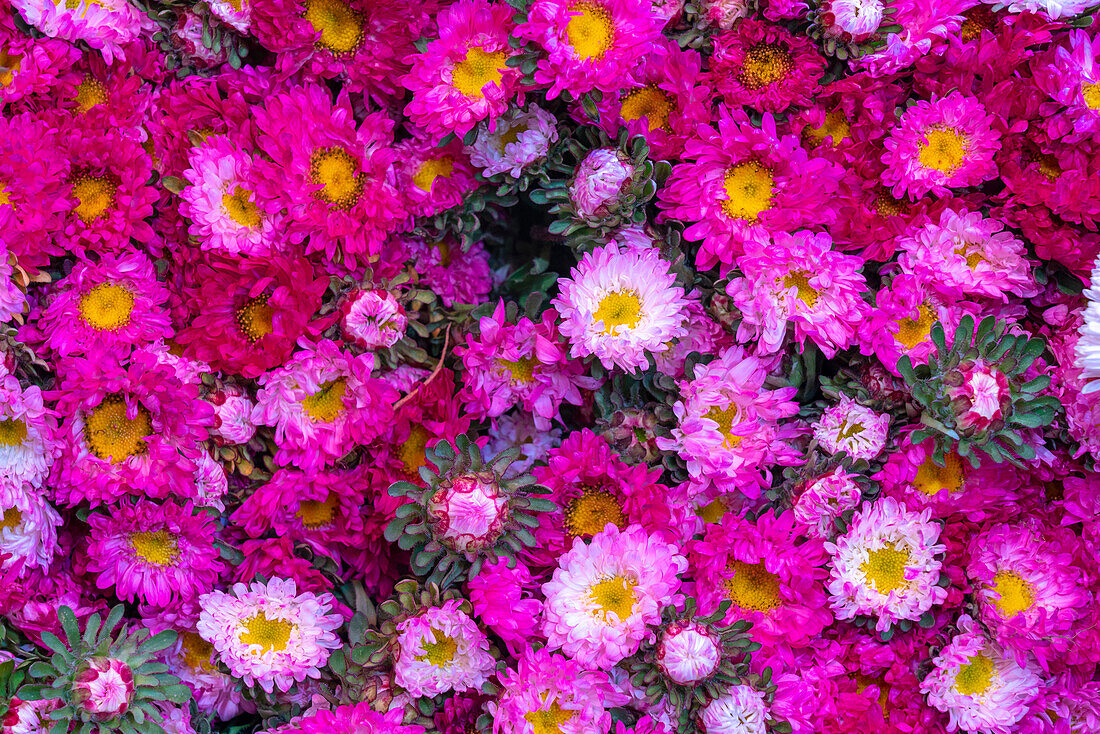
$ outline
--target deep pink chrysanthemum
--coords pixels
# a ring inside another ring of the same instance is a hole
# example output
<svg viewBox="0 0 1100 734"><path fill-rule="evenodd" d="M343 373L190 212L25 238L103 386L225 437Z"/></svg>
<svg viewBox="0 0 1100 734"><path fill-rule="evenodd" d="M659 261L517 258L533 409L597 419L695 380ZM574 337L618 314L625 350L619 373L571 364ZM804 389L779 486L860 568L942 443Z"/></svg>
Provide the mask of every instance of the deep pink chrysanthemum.
<svg viewBox="0 0 1100 734"><path fill-rule="evenodd" d="M1035 59L1031 64L1035 86L1047 94L1049 99L1041 105L1039 110L1048 133L1054 139L1062 138L1065 143L1070 144L1093 140L1100 127L1100 36L1083 29L1075 29L1064 37L1065 43L1057 45L1048 53Z"/></svg>
<svg viewBox="0 0 1100 734"><path fill-rule="evenodd" d="M520 71L506 66L507 59L515 52L509 43L512 12L507 5L490 4L487 0L461 0L444 8L436 18L440 37L429 42L424 51L406 59L412 70L401 82L412 92L412 99L404 111L415 125L425 130L436 140L452 132L460 139L481 120L487 119L489 125L508 108L510 103L523 104L522 92L519 88Z"/></svg>
<svg viewBox="0 0 1100 734"><path fill-rule="evenodd" d="M511 654L518 657L530 641L538 636L538 626L543 604L534 594L537 587L527 566L520 562L510 569L507 560L502 558L495 562L485 562L478 575L469 581L468 590L477 618L503 639Z"/></svg>
<svg viewBox="0 0 1100 734"><path fill-rule="evenodd" d="M122 58L126 56L124 47L140 35L143 23L148 21L137 8L124 0L79 0L74 3L65 2L57 3L50 0L13 0L13 6L27 22L36 27L47 36L72 42L83 41L99 51L108 62L117 57Z"/></svg>
<svg viewBox="0 0 1100 734"><path fill-rule="evenodd" d="M462 244L448 236L436 242L429 242L420 238L400 238L407 255L407 259L411 259L422 283L439 296L445 306L450 307L456 304L477 304L483 301L492 287L492 274L488 261L488 254L482 242L476 242L464 250Z"/></svg>
<svg viewBox="0 0 1100 734"><path fill-rule="evenodd" d="M338 732L349 734L425 734L424 728L420 724L403 724L403 712L401 708L395 708L387 713L380 713L371 708L375 703L369 701L356 704L340 705L330 710L321 709L296 721L295 730L304 734L334 734Z"/></svg>
<svg viewBox="0 0 1100 734"><path fill-rule="evenodd" d="M19 31L15 26L10 13L6 12L0 18L0 44L4 49L4 72L0 74L0 101L9 104L37 94L47 93L59 76L69 69L80 56L79 49L71 44L48 38L33 38Z"/></svg>
<svg viewBox="0 0 1100 734"><path fill-rule="evenodd" d="M875 307L870 313L869 327L859 332L861 352L868 355L873 353L892 374L898 375L896 362L906 354L916 363L926 362L934 347L929 334L932 326L939 321L946 334L953 335L962 314L962 307L944 299L932 288L933 276L902 273L892 279L889 284L877 293Z"/></svg>
<svg viewBox="0 0 1100 734"><path fill-rule="evenodd" d="M120 503L114 506L110 514L96 513L89 516L88 571L97 575L96 584L101 589L111 589L118 598L132 602L140 601L162 608L177 600L187 600L212 589L220 573L225 568L214 540L215 526L207 515L194 515L191 503L180 506L171 501L159 504L139 500L136 504Z"/></svg>
<svg viewBox="0 0 1100 734"><path fill-rule="evenodd" d="M828 198L836 190L840 169L824 159L810 157L794 135L779 136L772 115L764 115L760 128L753 127L743 112L721 107L718 113L717 126L698 126L696 137L686 143L683 163L674 166L671 176L658 195L663 217L692 222L685 230L685 238L702 242L696 261L697 267L706 269L720 263L725 273L750 241L765 238L769 233L830 224L837 215Z"/></svg>
<svg viewBox="0 0 1100 734"><path fill-rule="evenodd" d="M478 187L474 169L460 139L453 140L443 147L430 140L424 132L413 128L411 138L395 145L396 162L394 166L397 186L403 195L406 210L413 216L429 217L461 204L467 195Z"/></svg>
<svg viewBox="0 0 1100 734"><path fill-rule="evenodd" d="M576 97L595 88L605 92L612 92L621 88L624 79L632 78L631 71L644 51L660 35L661 25L652 13L650 0L538 0L527 10L527 19L516 28L513 35L537 43L547 55L539 59L534 78L538 85L549 85L546 96L553 100L565 90Z"/></svg>
<svg viewBox="0 0 1100 734"><path fill-rule="evenodd" d="M747 19L739 22L734 30L713 37L714 49L710 61L710 81L728 106L747 105L761 111L782 112L792 105L804 106L808 104L825 69L826 61L808 38L791 34L783 26Z"/></svg>

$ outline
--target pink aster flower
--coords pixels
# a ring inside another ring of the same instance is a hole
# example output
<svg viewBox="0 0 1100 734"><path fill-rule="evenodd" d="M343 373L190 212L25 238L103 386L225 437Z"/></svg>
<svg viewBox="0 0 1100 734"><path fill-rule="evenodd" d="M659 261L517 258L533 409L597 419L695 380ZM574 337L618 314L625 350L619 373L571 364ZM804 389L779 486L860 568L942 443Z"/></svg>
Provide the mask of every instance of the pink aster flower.
<svg viewBox="0 0 1100 734"><path fill-rule="evenodd" d="M832 615L827 608L824 584L827 574L823 567L826 557L821 540L811 539L796 545L800 538L791 512L787 512L777 517L766 511L754 523L728 512L718 524L708 524L703 538L692 543L690 552L695 572L696 594L702 610L713 611L725 600L733 602L724 616L728 624L743 619L753 622L752 634L762 645L804 647L832 622Z"/></svg>
<svg viewBox="0 0 1100 734"><path fill-rule="evenodd" d="M341 306L342 318L341 324L345 335L360 346L370 350L389 347L401 340L405 333L408 319L403 308L391 292L383 290L357 290L350 294Z"/></svg>
<svg viewBox="0 0 1100 734"><path fill-rule="evenodd" d="M578 266L571 270L570 278L559 280L560 295L553 302L561 316L560 332L571 342L570 356L574 358L595 355L607 369L616 366L626 370L644 369L648 362L647 352L667 351L670 340L687 334L683 324L686 305L684 294L669 266L656 249L638 251L624 250L615 241L585 254Z"/></svg>
<svg viewBox="0 0 1100 734"><path fill-rule="evenodd" d="M865 354L873 353L892 374L898 375L896 366L901 356L908 355L914 363L925 363L935 347L930 338L931 327L937 322L941 323L946 335L953 335L962 313L960 308L952 304L953 299L944 299L932 285L942 272L933 274L921 275L902 273L893 278L887 286L877 292L875 308L871 310L869 326L860 332L860 349Z"/></svg>
<svg viewBox="0 0 1100 734"><path fill-rule="evenodd" d="M213 432L229 443L242 444L248 443L256 432L256 426L252 419L252 414L255 404L250 397L239 388L228 387L212 394L210 400L214 407L215 413Z"/></svg>
<svg viewBox="0 0 1100 734"><path fill-rule="evenodd" d="M448 236L441 240L430 243L422 239L409 238L403 241L418 273L422 283L439 296L445 306L450 307L456 304L477 304L483 301L492 288L492 275L488 261L488 255L482 242L475 242L466 249L458 242Z"/></svg>
<svg viewBox="0 0 1100 734"><path fill-rule="evenodd" d="M438 607L431 607L398 623L396 627L399 651L394 668L395 682L413 696L434 696L450 691L461 692L480 689L495 667L495 659L489 652L489 640L466 613L459 609L461 601L453 599Z"/></svg>
<svg viewBox="0 0 1100 734"><path fill-rule="evenodd" d="M535 531L537 542L534 550L526 551L537 565L554 565L559 555L573 547L577 539L588 540L612 525L622 530L637 524L652 534L668 533L669 508L660 498L659 472L642 465L628 465L613 451L604 438L586 428L569 434L558 448L552 450L547 458L547 466L536 467L533 472L537 481L551 490L550 499L558 506L558 511L540 514L540 525Z"/></svg>
<svg viewBox="0 0 1100 734"><path fill-rule="evenodd" d="M320 84L308 84L268 97L256 113L259 146L271 161L256 157L257 196L276 200L290 212L288 235L294 243L309 237L308 251L324 253L333 260L339 247L349 268L355 266L357 258L378 255L388 234L400 228L407 220L404 204L397 189L392 168L397 156L393 146L393 121L382 112L371 112L357 125L346 89L333 101L329 90Z"/></svg>
<svg viewBox="0 0 1100 734"><path fill-rule="evenodd" d="M127 248L132 238L142 243L153 239L153 231L145 220L153 214L153 204L158 198L158 191L148 184L152 171L150 158L136 141L113 130L74 129L66 136L65 147L70 160L68 193L71 209L62 228L56 234L68 251L80 255L87 248L101 252Z"/></svg>
<svg viewBox="0 0 1100 734"><path fill-rule="evenodd" d="M81 52L72 44L48 38L33 38L21 32L14 24L11 13L6 13L0 20L0 41L5 49L4 70L0 75L0 99L5 103L17 102L26 97L48 91L57 81L79 58Z"/></svg>
<svg viewBox="0 0 1100 734"><path fill-rule="evenodd" d="M681 398L672 406L678 424L672 431L672 439L656 438L658 448L677 451L686 461L689 474L697 480L712 482L725 490L739 490L752 497L758 496L760 484L746 480L746 475L768 464L794 464L801 455L790 443L801 434L796 426L780 422L797 414L798 406L792 399L797 391L793 386L770 391L764 387L775 362L748 355L741 346L730 346L714 361L697 369L694 380L681 384Z"/></svg>
<svg viewBox="0 0 1100 734"><path fill-rule="evenodd" d="M1023 243L1008 232L999 220L983 217L982 213L944 209L937 224L928 223L897 244L905 251L898 260L903 271L923 275L947 299L962 293L1005 299L1010 294L1023 297L1033 296L1037 290Z"/></svg>
<svg viewBox="0 0 1100 734"><path fill-rule="evenodd" d="M111 514L93 513L89 517L88 571L95 574L98 589L111 589L118 598L132 602L139 601L163 608L178 600L188 600L211 590L225 566L214 543L215 524L206 515L194 515L191 503L180 506L171 501L162 504L140 501L132 505L121 503L113 506Z"/></svg>
<svg viewBox="0 0 1100 734"><path fill-rule="evenodd" d="M525 169L532 167L546 158L552 144L558 140L557 120L554 115L531 103L527 109L512 108L493 122L480 125L474 143L466 148L471 162L486 178L505 174L518 179Z"/></svg>
<svg viewBox="0 0 1100 734"><path fill-rule="evenodd" d="M368 701L355 704L339 705L330 710L320 709L298 720L295 727L302 734L333 734L337 732L360 734L425 734L425 730L421 725L403 723L403 711L401 707L396 707L386 713L377 712L372 707L376 702Z"/></svg>
<svg viewBox="0 0 1100 734"><path fill-rule="evenodd" d="M681 685L690 685L707 679L717 671L724 655L719 637L708 626L693 622L675 622L661 630L656 653L657 663L661 671L672 680Z"/></svg>
<svg viewBox="0 0 1100 734"><path fill-rule="evenodd" d="M455 348L455 355L462 358L464 386L459 396L478 418L497 418L517 404L533 416L536 426L543 431L549 429L552 421L559 417L559 409L564 401L576 406L582 403L581 389L596 389L597 381L585 376L583 364L567 358L566 352L558 337L556 324L557 314L551 308L544 312L541 321L537 324L525 317L520 317L515 324L507 324L504 304L501 300L492 315L480 319L478 336L467 336L466 344Z"/></svg>
<svg viewBox="0 0 1100 734"><path fill-rule="evenodd" d="M1081 543L1071 531L1063 528L1045 528L1037 523L1031 522L1023 525L995 525L973 538L970 544L967 576L976 589L981 617L999 644L1015 655L1022 665L1032 655L1045 670L1063 658L1077 636L1075 628L1086 614L1091 596L1087 589L1087 577L1079 566Z"/></svg>
<svg viewBox="0 0 1100 734"><path fill-rule="evenodd" d="M412 92L412 100L404 111L415 125L426 130L436 141L451 132L461 138L481 120L486 119L489 126L506 110L519 91L520 71L505 64L514 51L509 42L512 12L506 5L491 4L485 0L462 0L444 7L436 18L440 37L428 42L423 52L410 57L411 70L401 83ZM522 105L522 91L516 103Z"/></svg>
<svg viewBox="0 0 1100 734"><path fill-rule="evenodd" d="M501 489L498 479L489 471L462 475L442 482L427 503L428 524L439 543L465 556L468 561L473 562L483 550L496 542L509 518L507 497Z"/></svg>
<svg viewBox="0 0 1100 734"><path fill-rule="evenodd" d="M57 434L63 448L53 474L54 495L59 503L72 506L82 501L95 505L114 501L130 493L154 498L191 496L199 443L206 439L214 414L208 403L199 399L199 385L181 382L174 372L148 351L134 351L125 363L109 352L94 352L83 358L70 358L61 364L57 389L52 394L62 422Z"/></svg>
<svg viewBox="0 0 1100 734"><path fill-rule="evenodd" d="M808 536L823 539L831 539L836 533L835 521L847 511L858 507L862 495L860 487L856 482L855 475L847 473L843 467L839 466L831 472L806 482L792 508L794 520L803 528Z"/></svg>
<svg viewBox="0 0 1100 734"><path fill-rule="evenodd" d="M1036 86L1049 97L1041 106L1039 112L1051 137L1070 144L1093 140L1100 127L1100 37L1083 29L1074 29L1064 36L1065 42L1054 46L1049 53L1036 57L1031 64Z"/></svg>
<svg viewBox="0 0 1100 734"><path fill-rule="evenodd" d="M865 280L859 272L864 263L861 257L833 251L831 238L826 233L814 234L804 231L791 235L776 232L771 243L752 243L737 263L744 276L730 281L727 291L744 316L737 335L740 342L758 338L760 350L766 353L778 352L785 340L788 323L793 325L795 339L802 345L808 337L829 357L851 345L857 329L865 320L868 309L861 296L866 289Z"/></svg>
<svg viewBox="0 0 1100 734"><path fill-rule="evenodd" d="M62 523L62 519L54 508L46 501L45 497L29 485L6 487L0 484L0 560L0 570L9 570L18 565L17 574L22 575L34 568L48 569L59 549L57 529Z"/></svg>
<svg viewBox="0 0 1100 734"><path fill-rule="evenodd" d="M536 585L527 566L520 562L510 569L506 559L501 559L483 564L480 573L469 581L468 588L470 600L477 618L501 638L512 655L518 657L529 642L539 636L539 622L544 603L533 595Z"/></svg>
<svg viewBox="0 0 1100 734"><path fill-rule="evenodd" d="M642 135L648 142L654 158L678 158L687 139L698 124L710 121L710 89L702 74L702 57L693 49L681 50L677 43L667 40L654 43L648 53L641 58L634 72L635 84L625 85L615 94L605 94L597 105L600 115L599 126L614 138L623 127L632 135Z"/></svg>
<svg viewBox="0 0 1100 734"><path fill-rule="evenodd" d="M747 105L761 111L782 112L792 105L807 106L825 69L826 61L807 37L791 35L783 26L746 19L737 25L735 30L714 36L714 52L710 60L710 81L728 106Z"/></svg>
<svg viewBox="0 0 1100 734"><path fill-rule="evenodd" d="M846 395L842 395L839 402L827 408L814 427L814 436L818 443L831 453L844 452L854 460L871 460L877 457L885 447L890 421L889 414L880 414L856 402Z"/></svg>
<svg viewBox="0 0 1100 734"><path fill-rule="evenodd" d="M436 144L421 129L413 129L411 138L398 143L394 147L396 158L395 163L396 185L404 197L405 207L411 215L419 217L430 217L461 204L467 195L478 187L474 170L460 140L453 140L443 147Z"/></svg>
<svg viewBox="0 0 1100 734"><path fill-rule="evenodd" d="M828 201L836 189L840 170L825 159L810 157L795 135L778 135L774 118L769 113L763 116L760 128L753 127L744 112L724 107L719 108L716 126L698 126L695 137L686 142L684 154L685 162L674 165L671 176L659 193L659 204L663 210L662 217L692 222L684 231L686 239L702 242L696 261L697 268L708 269L720 263L722 272L728 271L749 241L766 238L771 231L791 231L808 226L826 226L834 221L837 212Z"/></svg>
<svg viewBox="0 0 1100 734"><path fill-rule="evenodd" d="M109 721L121 716L128 711L133 698L135 683L133 670L125 661L114 658L96 657L91 659L80 668L73 677L72 686L72 698L79 708L96 720L101 721Z"/></svg>
<svg viewBox="0 0 1100 734"><path fill-rule="evenodd" d="M147 256L139 252L131 251L116 255L106 255L97 263L79 262L68 275L57 283L57 290L38 319L46 346L59 357L83 353L103 347L122 352L145 343L169 337L173 334L165 306L168 296L167 290L157 279L154 266Z"/></svg>
<svg viewBox="0 0 1100 734"><path fill-rule="evenodd" d="M215 135L206 139L201 146L192 149L187 170L183 172L183 177L189 184L181 193L180 213L191 220L189 233L198 238L202 248L226 254L265 255L280 244L275 234L281 229L282 215L276 202L258 195L259 176L254 167L252 155L241 149L239 144L227 136Z"/></svg>
<svg viewBox="0 0 1100 734"><path fill-rule="evenodd" d="M612 687L606 673L599 670L590 670L575 660L555 654L545 647L537 651L529 647L514 665L498 676L502 691L499 697L486 703L486 708L493 721L493 734L530 734L537 731L553 731L554 727L567 734L609 730L612 721L609 708L625 703L628 698Z"/></svg>
<svg viewBox="0 0 1100 734"><path fill-rule="evenodd" d="M983 431L992 427L993 431L1004 424L1011 406L1012 398L1007 376L995 366L980 360L963 362L959 365L958 373L962 380L959 386L948 386L947 391L959 428L965 431Z"/></svg>
<svg viewBox="0 0 1100 734"><path fill-rule="evenodd" d="M578 215L586 219L601 219L620 208L619 200L631 183L635 168L626 155L616 148L594 148L583 158L577 167L569 189L570 199Z"/></svg>
<svg viewBox="0 0 1100 734"><path fill-rule="evenodd" d="M15 489L25 486L40 488L48 475L59 452L59 446L55 435L57 424L55 414L44 406L42 390L33 384L23 388L15 375L3 374L0 378L0 462L0 489Z"/></svg>
<svg viewBox="0 0 1100 734"><path fill-rule="evenodd" d="M270 258L233 259L212 257L194 267L176 297L181 307L188 311L176 339L189 357L208 363L215 369L253 378L286 361L299 337L303 335L328 285L328 278L318 277L309 261L275 256Z"/></svg>
<svg viewBox="0 0 1100 734"><path fill-rule="evenodd" d="M382 380L370 377L375 358L369 354L354 356L341 350L338 344L330 340L321 340L313 344L301 339L298 345L304 350L297 353L283 366L270 371L259 378L260 388L252 418L254 424L274 426L278 447L274 459L280 465L293 464L308 471L328 466L347 453L354 445L368 442L380 434L392 416L392 404L398 397L397 392Z"/></svg>
<svg viewBox="0 0 1100 734"><path fill-rule="evenodd" d="M921 689L927 696L930 704L949 716L948 730L979 731L991 734L1009 734L1026 713L1029 704L1039 693L1041 679L1028 667L1019 665L995 643L986 637L971 617L964 615L958 621L959 633L933 659L933 669L921 684Z"/></svg>
<svg viewBox="0 0 1100 734"><path fill-rule="evenodd" d="M829 586L831 605L839 619L850 619L858 615L877 616L876 629L883 631L899 620L914 621L947 598L947 589L938 585L942 564L940 558L947 548L939 542L941 526L931 520L931 512L928 508L920 512L909 511L892 498L886 497L874 503L866 502L861 511L855 514L846 533L834 542L825 542L825 548L833 558Z"/></svg>
<svg viewBox="0 0 1100 734"><path fill-rule="evenodd" d="M562 556L551 580L541 587L547 601L543 612L542 627L550 649L562 648L565 653L583 665L608 669L637 650L650 625L659 622L663 606L679 603L680 574L687 570L687 562L674 546L646 533L641 526L633 525L621 532L617 526L610 526L593 536L590 542L574 539L573 548Z"/></svg>
<svg viewBox="0 0 1100 734"><path fill-rule="evenodd" d="M343 624L343 616L329 611L337 603L331 594L298 593L294 581L275 578L267 583L235 584L229 593L214 591L199 598L202 609L197 626L200 636L211 643L232 674L241 678L249 685L258 685L270 694L275 690L288 691L295 683L320 677L319 668L325 664L331 651L340 646L340 640L333 632Z"/></svg>
<svg viewBox="0 0 1100 734"><path fill-rule="evenodd" d="M122 58L126 55L123 47L138 37L142 30L143 18L139 10L125 0L80 0L74 4L67 2L56 3L49 0L14 0L13 6L27 22L36 27L47 36L72 42L83 41L101 52L108 64L116 57Z"/></svg>
<svg viewBox="0 0 1100 734"><path fill-rule="evenodd" d="M538 0L528 9L526 20L515 29L514 36L537 43L547 54L540 58L534 77L537 84L550 86L546 93L549 99L556 98L564 91L576 97L595 88L608 93L621 87L623 77L629 78L638 59L660 34L661 24L652 14L650 0Z"/></svg>
<svg viewBox="0 0 1100 734"><path fill-rule="evenodd" d="M994 156L1000 147L1000 135L994 127L995 120L977 100L956 91L944 97L918 102L905 111L895 129L886 139L882 162L887 166L881 178L897 198L907 194L912 199L929 192L944 196L953 188L975 186L997 176Z"/></svg>

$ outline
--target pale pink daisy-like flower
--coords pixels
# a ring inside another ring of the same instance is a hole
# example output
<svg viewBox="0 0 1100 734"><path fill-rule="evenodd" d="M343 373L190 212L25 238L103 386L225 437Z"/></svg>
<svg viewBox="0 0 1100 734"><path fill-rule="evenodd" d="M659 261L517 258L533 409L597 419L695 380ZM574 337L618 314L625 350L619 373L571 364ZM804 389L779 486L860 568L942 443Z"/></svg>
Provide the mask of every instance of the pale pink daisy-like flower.
<svg viewBox="0 0 1100 734"><path fill-rule="evenodd" d="M771 720L763 693L747 685L736 685L729 688L719 697L709 702L704 708L700 718L701 730L707 734L764 734L767 730L767 722Z"/></svg>
<svg viewBox="0 0 1100 734"><path fill-rule="evenodd" d="M754 10L752 0L702 0L703 14L709 24L723 30L730 30L738 20L750 16Z"/></svg>
<svg viewBox="0 0 1100 734"><path fill-rule="evenodd" d="M194 477L195 485L195 503L201 507L211 507L222 513L225 509L222 499L228 494L229 489L226 468L206 451L202 451L198 455Z"/></svg>
<svg viewBox="0 0 1100 734"><path fill-rule="evenodd" d="M994 119L980 102L955 91L947 96L928 101L920 101L906 110L896 127L884 142L886 150L881 157L886 169L882 175L882 182L890 187L894 196L900 198L907 194L914 199L930 192L943 196L949 194L949 188L974 186L995 177L997 172L994 156L1000 148L1000 135L993 127Z"/></svg>
<svg viewBox="0 0 1100 734"><path fill-rule="evenodd" d="M827 539L836 535L835 520L847 511L858 506L861 498L861 490L853 475L844 471L843 467L838 466L835 470L807 483L795 503L793 509L794 519L813 537Z"/></svg>
<svg viewBox="0 0 1100 734"><path fill-rule="evenodd" d="M1086 288L1083 294L1088 301L1083 316L1083 322L1079 329L1079 337L1075 345L1076 365L1081 371L1081 380L1084 384L1082 392L1087 394L1100 390L1100 258L1098 258L1093 268L1090 287Z"/></svg>
<svg viewBox="0 0 1100 734"><path fill-rule="evenodd" d="M278 448L274 458L279 465L293 464L308 471L331 465L356 445L370 441L386 429L397 394L386 382L370 376L375 361L371 354L352 355L341 350L335 341L322 340L312 345L304 340L299 343L303 348L284 366L268 372L259 379L260 388L252 418L255 424L274 426Z"/></svg>
<svg viewBox="0 0 1100 734"><path fill-rule="evenodd" d="M18 377L4 373L0 378L0 490L7 488L14 489L25 485L35 488L40 487L49 474L51 467L59 452L58 444L54 436L57 425L53 412L44 407L42 390L34 384L22 389Z"/></svg>
<svg viewBox="0 0 1100 734"><path fill-rule="evenodd" d="M241 149L240 145L224 135L215 135L205 140L201 146L192 148L189 157L190 167L182 175L189 185L181 191L180 213L191 220L189 233L198 238L202 249L233 255L241 254L254 256L268 254L272 248L282 243L282 204L263 197L257 190L256 182L259 175L253 167L253 156Z"/></svg>
<svg viewBox="0 0 1100 734"><path fill-rule="evenodd" d="M480 125L474 143L466 148L472 164L479 169L486 178L506 174L514 178L520 177L525 169L545 159L552 144L559 139L556 116L531 103L527 109L513 108L495 120Z"/></svg>
<svg viewBox="0 0 1100 734"><path fill-rule="evenodd" d="M628 78L639 57L660 33L661 25L652 13L650 0L536 0L528 10L526 21L516 28L513 35L539 44L547 54L539 59L534 78L539 86L549 85L545 95L553 100L566 90L576 97L594 88L610 93L621 87L623 78Z"/></svg>
<svg viewBox="0 0 1100 734"><path fill-rule="evenodd" d="M858 615L877 616L876 630L885 630L895 622L903 620L915 621L937 604L943 603L947 597L947 589L938 585L942 564L938 557L947 550L939 541L941 526L931 520L931 509L926 509L919 513L909 511L894 499L886 496L873 503L867 502L853 518L847 532L833 543L826 541L825 548L832 557L831 579L828 585L832 607L839 619L851 619Z"/></svg>
<svg viewBox="0 0 1100 734"><path fill-rule="evenodd" d="M779 422L798 414L798 406L792 399L798 389L791 387L769 390L763 387L775 362L748 355L741 346L730 346L717 360L696 369L694 380L681 385L681 397L672 408L679 424L672 431L672 439L656 438L658 447L664 450L675 450L686 460L689 473L696 480L708 480L724 490L739 489L750 496L758 496L759 486L744 480L746 473L770 463L794 464L800 456L790 443L801 434L796 426Z"/></svg>
<svg viewBox="0 0 1100 734"><path fill-rule="evenodd" d="M872 460L881 453L885 445L890 422L889 414L879 414L866 407L859 404L846 395L842 395L839 402L827 408L814 427L814 436L818 443L831 453L844 452L854 460Z"/></svg>
<svg viewBox="0 0 1100 734"><path fill-rule="evenodd" d="M851 345L856 331L866 318L869 309L860 295L866 290L866 283L859 271L864 263L862 258L833 250L829 234L801 231L791 235L778 231L771 242L759 241L746 246L746 254L737 261L744 276L730 280L727 291L744 316L737 335L739 341L759 340L759 348L766 353L778 352L786 337L788 324L793 325L795 339L802 345L808 337L829 357Z"/></svg>
<svg viewBox="0 0 1100 734"><path fill-rule="evenodd" d="M96 657L86 662L76 673L73 678L71 695L74 703L86 713L97 719L109 721L123 715L129 710L135 690L135 682L133 670L125 661L114 658Z"/></svg>
<svg viewBox="0 0 1100 734"><path fill-rule="evenodd" d="M927 223L912 234L899 240L898 245L903 252L898 261L903 271L923 276L944 298L957 298L959 292L1007 300L1009 294L1027 298L1035 295L1038 289L1031 272L1031 266L1026 257L1026 247L996 219L984 217L980 212L956 211L948 208L941 213L937 224Z"/></svg>
<svg viewBox="0 0 1100 734"><path fill-rule="evenodd" d="M334 632L343 624L343 616L329 611L337 602L331 594L298 593L294 580L275 578L266 583L235 584L229 593L214 591L199 598L202 609L197 625L198 633L213 646L232 674L243 679L249 685L259 685L270 694L276 689L285 692L308 678L317 679L332 650L340 646L340 641Z"/></svg>
<svg viewBox="0 0 1100 734"><path fill-rule="evenodd" d="M1068 18L1082 13L1087 10L1100 6L1100 1L1096 0L1010 0L1006 3L1002 0L981 0L987 4L995 5L1000 8L1004 8L1013 13L1042 13L1053 19Z"/></svg>
<svg viewBox="0 0 1100 734"><path fill-rule="evenodd" d="M615 148L598 148L589 152L577 167L570 188L570 197L578 215L582 217L598 219L617 207L620 196L631 181L635 168L625 154Z"/></svg>
<svg viewBox="0 0 1100 734"><path fill-rule="evenodd" d="M0 569L9 569L17 562L21 562L25 571L34 568L48 568L58 549L57 527L62 525L62 519L54 508L32 487L26 485L22 487L0 487L0 559Z"/></svg>
<svg viewBox="0 0 1100 734"><path fill-rule="evenodd" d="M78 0L74 3L69 0L15 0L12 5L28 23L36 27L47 36L72 42L84 41L102 53L105 61L110 64L116 57L122 58L125 54L122 47L138 37L142 30L143 18L139 10L124 0Z"/></svg>
<svg viewBox="0 0 1100 734"><path fill-rule="evenodd" d="M637 650L650 625L659 622L662 607L679 600L680 576L687 568L687 562L675 546L648 534L641 526L633 525L622 531L612 524L586 542L578 538L574 540L573 548L562 556L551 580L541 587L546 598L542 626L551 649L562 648L565 653L584 665L608 669Z"/></svg>
<svg viewBox="0 0 1100 734"><path fill-rule="evenodd" d="M407 319L404 309L391 292L383 290L359 290L350 295L342 307L342 327L345 334L362 347L369 349L388 348L401 339L404 335L407 324Z"/></svg>
<svg viewBox="0 0 1100 734"><path fill-rule="evenodd" d="M959 730L984 734L1009 734L1015 731L1015 726L1027 713L1028 705L1039 693L1041 683L1039 678L1030 668L1021 666L985 635L971 617L964 615L957 621L960 632L933 659L933 670L921 681L921 691L926 694L930 704L949 716L948 731Z"/></svg>
<svg viewBox="0 0 1100 734"><path fill-rule="evenodd" d="M454 599L446 602L442 607L432 607L397 624L397 641L400 650L394 668L395 682L411 695L432 697L452 690L458 693L482 687L495 667L495 659L489 652L489 640L469 616L458 608L462 602Z"/></svg>
<svg viewBox="0 0 1100 734"><path fill-rule="evenodd" d="M220 20L229 25L242 34L249 34L251 23L252 2L248 0L208 0L207 4L211 12Z"/></svg>
<svg viewBox="0 0 1100 734"><path fill-rule="evenodd" d="M596 356L606 369L617 366L625 370L644 368L648 364L647 353L666 351L671 340L687 334L683 324L687 302L683 290L656 249L643 251L623 251L617 243L613 242L603 247L585 254L578 266L572 269L569 278L559 280L560 294L553 303L562 317L560 331L571 343L570 357Z"/></svg>
<svg viewBox="0 0 1100 734"><path fill-rule="evenodd" d="M662 631L656 653L657 663L662 672L678 684L689 685L708 678L716 672L722 660L723 652L720 639L704 625L695 622L677 623L670 625Z"/></svg>
<svg viewBox="0 0 1100 734"><path fill-rule="evenodd" d="M213 431L216 435L231 443L240 444L248 443L256 432L256 425L252 419L252 413L255 407L254 401L240 388L233 386L228 386L216 392L209 398L214 407L215 415Z"/></svg>

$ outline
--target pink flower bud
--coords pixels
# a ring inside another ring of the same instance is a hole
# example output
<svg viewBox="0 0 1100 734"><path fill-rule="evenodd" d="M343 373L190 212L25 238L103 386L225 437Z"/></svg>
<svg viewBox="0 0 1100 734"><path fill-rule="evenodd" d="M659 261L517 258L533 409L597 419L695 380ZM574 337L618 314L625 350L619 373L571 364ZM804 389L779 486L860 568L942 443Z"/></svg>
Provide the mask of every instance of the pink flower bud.
<svg viewBox="0 0 1100 734"><path fill-rule="evenodd" d="M124 714L129 708L132 701L134 690L134 680L133 673L129 665L117 658L92 658L74 678L73 689L73 701L86 712L98 720L105 721Z"/></svg>

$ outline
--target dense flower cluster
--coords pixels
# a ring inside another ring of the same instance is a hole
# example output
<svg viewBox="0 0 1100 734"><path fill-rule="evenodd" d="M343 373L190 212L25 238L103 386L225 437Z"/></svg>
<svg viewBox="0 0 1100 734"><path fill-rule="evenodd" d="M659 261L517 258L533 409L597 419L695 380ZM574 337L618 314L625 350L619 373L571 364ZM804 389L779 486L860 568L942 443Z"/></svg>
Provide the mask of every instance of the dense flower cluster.
<svg viewBox="0 0 1100 734"><path fill-rule="evenodd" d="M1094 0L0 0L0 734L267 732L280 734L1083 734L1100 732L1100 12Z"/></svg>

